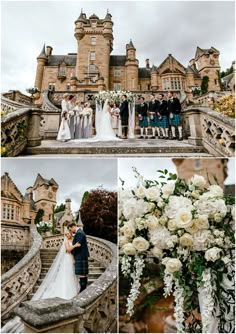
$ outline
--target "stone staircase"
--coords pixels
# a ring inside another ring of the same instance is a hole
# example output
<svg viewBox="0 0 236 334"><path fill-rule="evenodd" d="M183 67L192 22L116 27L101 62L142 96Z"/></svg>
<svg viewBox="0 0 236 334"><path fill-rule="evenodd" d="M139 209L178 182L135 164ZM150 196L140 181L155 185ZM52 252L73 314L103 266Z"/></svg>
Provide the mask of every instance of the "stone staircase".
<svg viewBox="0 0 236 334"><path fill-rule="evenodd" d="M69 142L62 142L54 140L43 140L40 146L34 147L28 147L23 155L59 155L72 155L70 154L81 156L87 155L98 156L115 156L119 157L132 156L139 156L178 157L210 157L211 155L205 150L203 146L195 146L188 143L188 140L178 141L174 140L154 139L129 139L120 141L106 142Z"/></svg>
<svg viewBox="0 0 236 334"><path fill-rule="evenodd" d="M33 296L43 281L53 262L58 252L58 250L50 249L41 249L40 251L40 255L42 263L42 267L40 276L35 285L32 291L27 296L27 300L31 300ZM105 268L97 261L91 258L89 258L89 270L88 281L88 285L92 284L105 270Z"/></svg>

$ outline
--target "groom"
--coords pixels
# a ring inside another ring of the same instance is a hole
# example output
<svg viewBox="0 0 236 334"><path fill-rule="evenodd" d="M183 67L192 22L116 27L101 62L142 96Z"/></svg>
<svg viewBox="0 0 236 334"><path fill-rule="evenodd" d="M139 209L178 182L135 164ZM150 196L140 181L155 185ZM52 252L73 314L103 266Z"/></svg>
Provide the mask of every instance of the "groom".
<svg viewBox="0 0 236 334"><path fill-rule="evenodd" d="M120 108L120 112L119 114L121 119L122 131L122 139L127 139L128 130L129 114L129 110L127 98L127 95L124 94L121 98L122 102Z"/></svg>
<svg viewBox="0 0 236 334"><path fill-rule="evenodd" d="M73 254L75 261L75 275L79 276L80 280L80 292L81 292L86 289L88 281L87 274L88 276L88 261L89 253L88 249L86 236L82 229L82 225L77 226L75 222L70 222L67 226L69 231L74 234L75 234L73 240L73 245L79 242L81 246L79 247L74 248L71 252Z"/></svg>

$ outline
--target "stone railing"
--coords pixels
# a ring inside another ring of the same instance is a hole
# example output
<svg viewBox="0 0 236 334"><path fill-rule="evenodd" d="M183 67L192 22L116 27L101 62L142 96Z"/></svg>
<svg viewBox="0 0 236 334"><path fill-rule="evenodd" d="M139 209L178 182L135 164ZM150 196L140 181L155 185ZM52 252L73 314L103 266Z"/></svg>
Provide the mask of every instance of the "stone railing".
<svg viewBox="0 0 236 334"><path fill-rule="evenodd" d="M6 98L19 103L20 104L26 105L28 106L33 104L33 98L24 94L17 90L12 90L6 93L3 93L2 96L4 96Z"/></svg>
<svg viewBox="0 0 236 334"><path fill-rule="evenodd" d="M194 105L198 105L204 107L208 107L209 105L209 99L214 98L214 100L218 100L220 98L224 96L227 96L231 94L230 91L211 91L199 96L195 96L193 99Z"/></svg>
<svg viewBox="0 0 236 334"><path fill-rule="evenodd" d="M40 249L41 245L42 238L38 233L35 226L31 227L32 244L27 254L11 269L4 274L3 275L1 281L1 314L2 320L7 319L11 313L22 301L26 299L27 295L33 288L40 275L41 269Z"/></svg>
<svg viewBox="0 0 236 334"><path fill-rule="evenodd" d="M28 250L30 245L31 241L29 237L30 233L30 227L29 225L17 224L13 224L1 223L1 250L15 250L24 251Z"/></svg>
<svg viewBox="0 0 236 334"><path fill-rule="evenodd" d="M37 146L41 144L40 127L41 113L43 112L39 109L30 108L22 108L11 112L12 113L7 114L1 118L1 138L2 156L6 156L13 157L18 155L23 152L26 146L32 147Z"/></svg>
<svg viewBox="0 0 236 334"><path fill-rule="evenodd" d="M88 242L90 253L90 257L100 262L106 269L98 279L97 279L82 292L71 300L64 300L60 298L54 298L35 302L31 301L22 303L22 305L16 309L16 313L23 320L25 327L25 332L44 332L48 333L57 332L62 332L77 333L88 332L101 333L115 331L117 324L117 316L116 312L117 308L117 246L105 240L88 236ZM65 236L56 236L50 237L44 239L42 247L47 249L54 248L58 248Z"/></svg>
<svg viewBox="0 0 236 334"><path fill-rule="evenodd" d="M203 107L194 107L192 106L185 109L185 116L188 117L190 135L188 138L188 142L193 145L198 146L203 146L208 152L214 156L223 157L221 156L230 157L234 157L235 151L235 120L226 116L211 110L211 109Z"/></svg>

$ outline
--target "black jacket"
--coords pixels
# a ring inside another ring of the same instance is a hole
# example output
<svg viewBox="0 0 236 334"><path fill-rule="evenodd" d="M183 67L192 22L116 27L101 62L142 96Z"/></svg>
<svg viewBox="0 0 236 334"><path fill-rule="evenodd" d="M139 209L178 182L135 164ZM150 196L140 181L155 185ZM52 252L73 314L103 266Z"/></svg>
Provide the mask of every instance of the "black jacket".
<svg viewBox="0 0 236 334"><path fill-rule="evenodd" d="M157 113L158 108L159 104L159 101L157 100L153 100L149 102L148 108L149 112L153 112Z"/></svg>
<svg viewBox="0 0 236 334"><path fill-rule="evenodd" d="M169 99L167 103L168 103L168 113L179 114L180 114L181 110L181 106L180 102L178 98L172 98L174 99Z"/></svg>
<svg viewBox="0 0 236 334"><path fill-rule="evenodd" d="M147 116L147 112L148 108L147 103L144 102L143 104L139 104L137 107L137 111L139 115L143 116Z"/></svg>
<svg viewBox="0 0 236 334"><path fill-rule="evenodd" d="M79 247L74 248L71 252L75 258L80 259L85 259L89 257L89 252L87 243L87 239L85 233L79 228L76 233L73 239L73 245L74 245L78 242L79 242L81 246Z"/></svg>
<svg viewBox="0 0 236 334"><path fill-rule="evenodd" d="M121 118L126 117L128 117L129 113L128 102L127 100L124 100L121 105L120 108L120 114Z"/></svg>
<svg viewBox="0 0 236 334"><path fill-rule="evenodd" d="M157 112L162 116L167 115L168 113L167 105L167 101L165 100L161 100L159 104Z"/></svg>

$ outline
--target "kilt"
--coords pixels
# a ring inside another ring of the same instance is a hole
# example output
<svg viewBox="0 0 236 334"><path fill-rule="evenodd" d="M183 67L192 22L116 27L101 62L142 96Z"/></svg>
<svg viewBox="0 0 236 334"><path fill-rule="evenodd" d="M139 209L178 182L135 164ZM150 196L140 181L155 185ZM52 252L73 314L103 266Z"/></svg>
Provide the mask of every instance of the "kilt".
<svg viewBox="0 0 236 334"><path fill-rule="evenodd" d="M151 119L150 115L151 116L150 114L149 116L149 125L152 127L157 127L157 115L156 114L152 115L153 117L153 119Z"/></svg>
<svg viewBox="0 0 236 334"><path fill-rule="evenodd" d="M180 114L173 114L174 117L172 118L173 119L169 118L169 124L172 126L180 126L181 124L181 118Z"/></svg>
<svg viewBox="0 0 236 334"><path fill-rule="evenodd" d="M158 126L164 128L168 128L169 126L168 116L164 115L163 115L161 119L158 118L157 122Z"/></svg>
<svg viewBox="0 0 236 334"><path fill-rule="evenodd" d="M75 259L75 275L88 275L88 259Z"/></svg>
<svg viewBox="0 0 236 334"><path fill-rule="evenodd" d="M129 118L127 114L127 116L125 115L121 117L121 125L124 126L128 126L128 118Z"/></svg>
<svg viewBox="0 0 236 334"><path fill-rule="evenodd" d="M148 120L147 116L143 116L141 121L140 119L139 122L139 127L148 127Z"/></svg>

